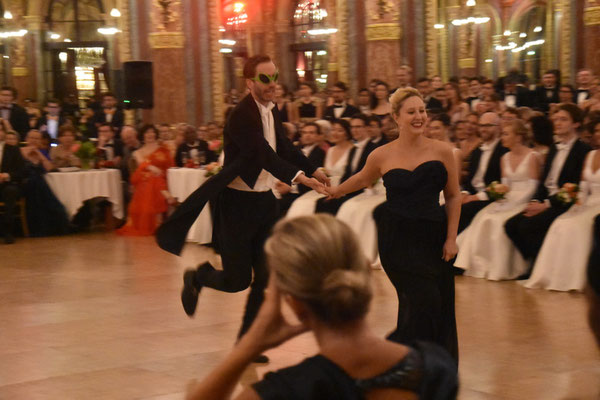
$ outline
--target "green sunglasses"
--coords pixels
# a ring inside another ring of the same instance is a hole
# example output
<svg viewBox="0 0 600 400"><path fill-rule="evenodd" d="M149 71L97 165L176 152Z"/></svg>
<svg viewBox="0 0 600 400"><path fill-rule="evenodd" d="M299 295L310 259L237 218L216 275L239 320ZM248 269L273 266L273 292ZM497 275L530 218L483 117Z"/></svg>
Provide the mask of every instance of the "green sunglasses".
<svg viewBox="0 0 600 400"><path fill-rule="evenodd" d="M258 74L257 77L252 78L253 81L260 82L264 84L268 84L271 82L277 82L279 74L278 72L277 72L272 75L270 75L262 73Z"/></svg>

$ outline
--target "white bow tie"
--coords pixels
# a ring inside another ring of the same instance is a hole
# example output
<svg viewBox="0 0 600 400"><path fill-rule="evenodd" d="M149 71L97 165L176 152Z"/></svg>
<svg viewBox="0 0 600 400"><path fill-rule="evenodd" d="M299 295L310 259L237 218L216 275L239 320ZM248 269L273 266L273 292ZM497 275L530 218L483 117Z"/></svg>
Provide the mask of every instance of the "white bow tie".
<svg viewBox="0 0 600 400"><path fill-rule="evenodd" d="M557 150L561 151L559 150L564 150L568 149L568 144L564 143L558 143L556 144Z"/></svg>
<svg viewBox="0 0 600 400"><path fill-rule="evenodd" d="M480 146L480 150L483 152L488 151L492 149L492 145L490 144L483 144Z"/></svg>

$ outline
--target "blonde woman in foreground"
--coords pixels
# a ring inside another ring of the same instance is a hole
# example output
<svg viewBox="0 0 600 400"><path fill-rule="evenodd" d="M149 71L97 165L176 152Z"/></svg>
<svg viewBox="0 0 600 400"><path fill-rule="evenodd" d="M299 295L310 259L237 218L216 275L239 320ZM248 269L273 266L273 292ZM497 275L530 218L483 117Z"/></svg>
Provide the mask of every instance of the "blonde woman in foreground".
<svg viewBox="0 0 600 400"><path fill-rule="evenodd" d="M409 347L384 340L373 333L368 325L366 318L372 296L369 265L362 253L356 237L348 226L330 215L318 214L278 222L265 246L270 273L270 280L263 305L250 330L241 339L229 356L199 384L191 384L188 393L187 400L229 399L243 371L258 355L306 331L314 333L320 352L294 366L266 374L264 379L243 390L235 399L370 399L455 399L458 385L456 367L452 359L444 350L433 344L418 342ZM289 306L300 321L298 325L291 325L284 317L281 309L284 302Z"/></svg>

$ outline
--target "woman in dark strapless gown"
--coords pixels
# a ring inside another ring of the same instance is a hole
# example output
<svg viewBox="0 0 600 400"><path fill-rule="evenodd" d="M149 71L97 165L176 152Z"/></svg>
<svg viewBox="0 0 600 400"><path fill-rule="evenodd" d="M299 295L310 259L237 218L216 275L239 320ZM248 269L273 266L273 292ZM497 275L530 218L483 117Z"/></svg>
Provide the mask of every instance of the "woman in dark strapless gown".
<svg viewBox="0 0 600 400"><path fill-rule="evenodd" d="M456 238L460 208L460 195L458 183L458 173L451 145L423 137L423 129L427 118L422 98L414 88L397 89L391 97L393 116L399 127L399 138L373 151L370 155L364 168L337 188L327 189L333 198L355 191L370 184L381 176L387 191L387 200L373 212L377 227L380 256L383 268L397 291L399 303L397 327L389 336L390 340L406 344L421 339L442 345L458 361L458 349L454 305L454 280L451 261L457 254ZM445 209L439 206L439 193L443 190L446 202Z"/></svg>

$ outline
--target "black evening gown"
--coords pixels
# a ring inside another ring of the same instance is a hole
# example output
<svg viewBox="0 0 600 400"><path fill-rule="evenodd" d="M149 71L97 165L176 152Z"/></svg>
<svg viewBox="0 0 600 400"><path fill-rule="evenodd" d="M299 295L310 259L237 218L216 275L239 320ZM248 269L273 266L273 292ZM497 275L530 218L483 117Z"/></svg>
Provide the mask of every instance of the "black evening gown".
<svg viewBox="0 0 600 400"><path fill-rule="evenodd" d="M41 164L36 164L26 161L25 166L26 178L23 185L23 191L26 201L26 209L28 226L31 236L38 237L44 236L61 235L65 234L69 232L69 222L65 208L56 197L48 185L44 177L46 172L44 168Z"/></svg>
<svg viewBox="0 0 600 400"><path fill-rule="evenodd" d="M253 384L253 388L262 400L299 400L312 399L343 400L365 400L371 391L381 388L393 388L416 393L420 400L447 400L456 399L458 388L457 368L452 358L439 346L424 342L415 342L408 354L394 366L378 376L366 379L356 379L348 375L341 367L322 355L317 355L306 359L299 364L274 372L267 373L262 381Z"/></svg>
<svg viewBox="0 0 600 400"><path fill-rule="evenodd" d="M445 187L447 180L447 172L442 162L437 160L423 162L413 171L398 168L388 171L383 177L387 193L387 201L374 210L374 217L377 225L379 249L382 266L397 291L399 303L397 326L388 339L401 343L408 343L418 340L430 341L444 347L458 363L458 348L455 309L454 279L451 262L446 262L442 258L447 226L444 209L439 205L439 193Z"/></svg>

